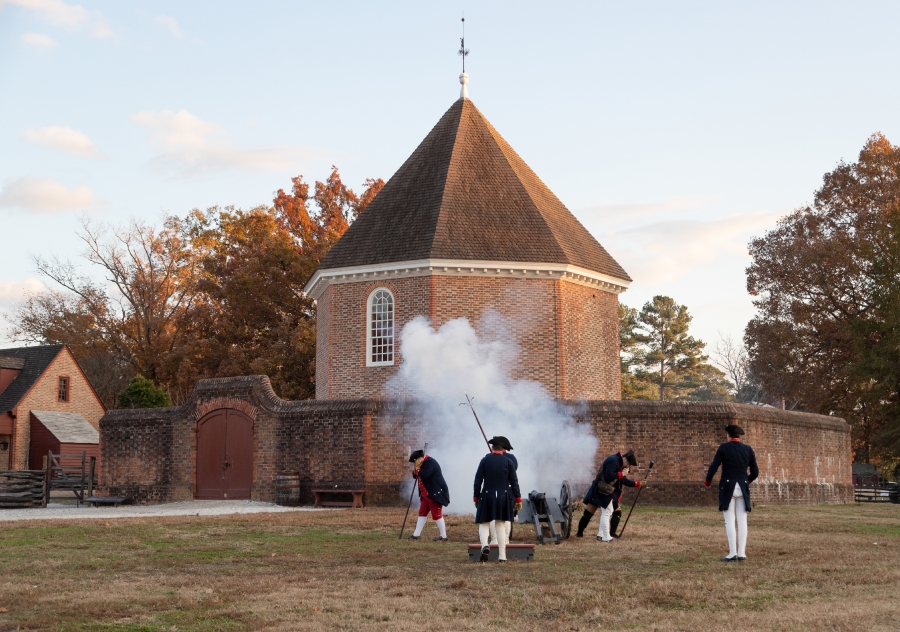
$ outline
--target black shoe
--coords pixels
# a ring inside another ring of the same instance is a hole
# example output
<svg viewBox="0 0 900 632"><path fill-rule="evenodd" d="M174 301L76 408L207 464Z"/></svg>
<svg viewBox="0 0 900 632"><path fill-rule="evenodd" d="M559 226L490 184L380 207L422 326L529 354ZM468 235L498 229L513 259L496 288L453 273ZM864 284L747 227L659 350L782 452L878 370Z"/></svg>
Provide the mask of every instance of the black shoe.
<svg viewBox="0 0 900 632"><path fill-rule="evenodd" d="M407 537L409 538L407 539L414 540L419 540L421 536L411 535Z"/></svg>
<svg viewBox="0 0 900 632"><path fill-rule="evenodd" d="M501 563L505 563L508 561L505 559L498 559L498 562Z"/></svg>
<svg viewBox="0 0 900 632"><path fill-rule="evenodd" d="M438 536L440 537L433 538L433 541L438 542L445 542L449 540L449 538L448 537L444 537Z"/></svg>
<svg viewBox="0 0 900 632"><path fill-rule="evenodd" d="M736 557L724 557L719 560L722 562L734 562L739 561L740 558Z"/></svg>
<svg viewBox="0 0 900 632"><path fill-rule="evenodd" d="M748 558L744 557L740 557L740 556L736 558L738 560L736 561L742 562L746 560Z"/></svg>
<svg viewBox="0 0 900 632"><path fill-rule="evenodd" d="M576 537L580 538L584 537L584 534L582 533L576 533Z"/></svg>
<svg viewBox="0 0 900 632"><path fill-rule="evenodd" d="M483 546L481 550L481 552L480 561L483 563L487 562L489 558L490 548L489 546Z"/></svg>

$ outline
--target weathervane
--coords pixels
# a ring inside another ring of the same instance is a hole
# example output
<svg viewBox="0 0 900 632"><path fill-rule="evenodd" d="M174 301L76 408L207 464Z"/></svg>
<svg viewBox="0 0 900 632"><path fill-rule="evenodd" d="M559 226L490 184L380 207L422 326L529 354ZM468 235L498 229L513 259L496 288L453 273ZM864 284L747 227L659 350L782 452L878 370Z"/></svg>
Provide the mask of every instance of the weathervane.
<svg viewBox="0 0 900 632"><path fill-rule="evenodd" d="M465 48L465 42L464 44L465 36L464 32L465 26L465 19L463 15L462 20L463 35L460 39L461 45L459 50L458 55L462 57L462 68L464 74L465 72L465 57L469 55L469 50Z"/></svg>

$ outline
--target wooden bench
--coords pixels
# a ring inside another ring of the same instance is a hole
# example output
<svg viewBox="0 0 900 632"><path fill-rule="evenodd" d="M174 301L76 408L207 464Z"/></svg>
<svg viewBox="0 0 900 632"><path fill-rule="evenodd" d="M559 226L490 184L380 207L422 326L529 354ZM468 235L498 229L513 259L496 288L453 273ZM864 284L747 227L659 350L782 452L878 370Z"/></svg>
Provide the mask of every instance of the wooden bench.
<svg viewBox="0 0 900 632"><path fill-rule="evenodd" d="M112 505L116 507L123 503L127 502L131 498L127 497L111 496L107 497L99 496L90 496L83 502L92 504L93 506L104 505Z"/></svg>
<svg viewBox="0 0 900 632"><path fill-rule="evenodd" d="M332 488L330 489L315 489L311 490L315 497L315 507L340 507L363 508L363 497L366 491L365 489L342 489ZM353 500L351 501L325 500L325 498L338 494L352 494Z"/></svg>

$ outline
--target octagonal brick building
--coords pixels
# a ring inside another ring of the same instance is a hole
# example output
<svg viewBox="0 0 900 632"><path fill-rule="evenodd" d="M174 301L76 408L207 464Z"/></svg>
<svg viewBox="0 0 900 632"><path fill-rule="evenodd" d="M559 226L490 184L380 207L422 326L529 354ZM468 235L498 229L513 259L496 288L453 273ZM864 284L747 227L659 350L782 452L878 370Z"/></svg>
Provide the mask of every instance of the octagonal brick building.
<svg viewBox="0 0 900 632"><path fill-rule="evenodd" d="M464 94L458 99L321 262L305 289L317 302L316 398L324 400L383 397L386 383L400 365L399 333L404 325L417 316L427 317L435 328L457 317L466 317L476 326L486 309L500 312L519 349L518 362L511 368L513 376L543 383L553 398L605 400L621 399L617 295L628 287L631 278L520 157Z"/></svg>

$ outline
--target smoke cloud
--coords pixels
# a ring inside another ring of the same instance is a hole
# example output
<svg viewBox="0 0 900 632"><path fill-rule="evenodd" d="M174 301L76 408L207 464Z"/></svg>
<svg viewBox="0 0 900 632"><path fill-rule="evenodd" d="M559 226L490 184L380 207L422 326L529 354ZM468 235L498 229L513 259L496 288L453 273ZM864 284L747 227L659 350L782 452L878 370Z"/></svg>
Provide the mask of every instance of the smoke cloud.
<svg viewBox="0 0 900 632"><path fill-rule="evenodd" d="M598 442L589 425L575 423L574 410L553 399L543 385L533 381L513 378L510 371L517 361L519 351L503 317L490 309L479 321L477 331L466 318L451 320L435 331L425 317L418 317L405 326L400 335L402 364L385 388L389 397L415 397L424 421L421 441L429 443L428 453L438 461L449 487L451 502L446 511L452 513L473 513L473 482L478 463L488 450L474 417L465 400L466 393L471 397L487 436L502 435L509 439L519 464L517 473L523 498L533 489L558 498L562 480L573 482L593 479ZM408 497L411 482L407 479L404 496Z"/></svg>

